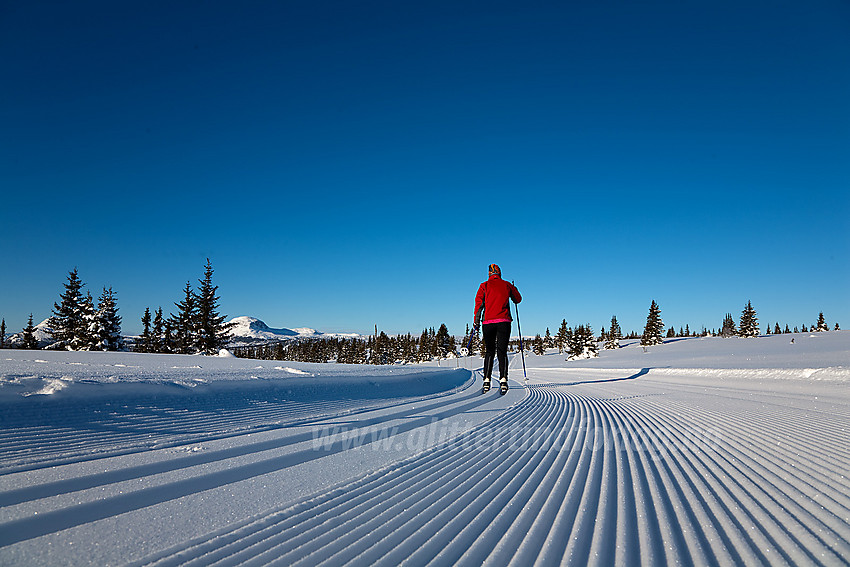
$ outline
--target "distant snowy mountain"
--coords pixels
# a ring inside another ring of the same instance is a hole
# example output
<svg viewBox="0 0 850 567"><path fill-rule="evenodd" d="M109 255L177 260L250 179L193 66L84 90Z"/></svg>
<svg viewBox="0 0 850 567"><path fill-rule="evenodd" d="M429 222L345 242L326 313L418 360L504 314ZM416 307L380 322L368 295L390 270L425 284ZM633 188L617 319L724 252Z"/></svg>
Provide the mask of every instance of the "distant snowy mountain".
<svg viewBox="0 0 850 567"><path fill-rule="evenodd" d="M341 336L348 337L359 336L355 334L333 334L323 333L314 329L304 327L290 328L272 328L258 318L247 316L234 317L230 322L234 325L231 330L232 337L229 343L230 346L237 346L306 338L331 337Z"/></svg>
<svg viewBox="0 0 850 567"><path fill-rule="evenodd" d="M301 337L316 337L322 334L314 329L306 328L298 328L294 329L282 328L271 328L264 322L258 318L247 316L239 316L229 321L233 326L230 332L234 338L257 340L274 340Z"/></svg>
<svg viewBox="0 0 850 567"><path fill-rule="evenodd" d="M52 329L49 325L49 317L35 326L34 336L38 342L39 348L43 348L48 345L54 342L52 335ZM23 331L7 336L7 344L15 348L19 347L23 342Z"/></svg>

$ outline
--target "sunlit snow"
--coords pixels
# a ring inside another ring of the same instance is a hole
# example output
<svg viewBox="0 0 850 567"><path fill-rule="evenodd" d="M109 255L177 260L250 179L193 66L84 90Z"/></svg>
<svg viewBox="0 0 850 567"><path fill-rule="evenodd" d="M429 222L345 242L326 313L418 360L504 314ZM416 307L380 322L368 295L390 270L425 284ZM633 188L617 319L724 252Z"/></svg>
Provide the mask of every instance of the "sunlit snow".
<svg viewBox="0 0 850 567"><path fill-rule="evenodd" d="M609 565L718 564L845 564L850 554L850 331L747 338L687 338L644 349L632 340L593 359L568 362L555 351L525 357L528 379L524 381L521 357L512 354L508 395L480 394L480 357L402 366L355 366L176 355L3 350L0 354L0 565L343 564L542 564Z"/></svg>

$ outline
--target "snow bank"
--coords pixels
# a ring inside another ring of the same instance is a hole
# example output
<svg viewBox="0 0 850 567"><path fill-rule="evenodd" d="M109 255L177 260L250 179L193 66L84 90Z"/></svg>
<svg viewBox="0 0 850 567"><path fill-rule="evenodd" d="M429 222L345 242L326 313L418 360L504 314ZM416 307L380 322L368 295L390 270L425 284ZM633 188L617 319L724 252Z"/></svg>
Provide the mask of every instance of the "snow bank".
<svg viewBox="0 0 850 567"><path fill-rule="evenodd" d="M645 348L640 345L638 340L622 340L620 349L611 350L599 349L599 357L586 360L565 361L566 355L559 355L554 351L542 356L526 353L526 364L540 368L674 368L697 369L793 369L797 370L833 368L838 369L821 375L843 375L843 369L850 368L850 331L843 330L811 334L788 334L763 336L749 339L741 338L699 337L667 339L664 344ZM776 378L789 378L789 373L777 373ZM812 374L811 379L822 379ZM804 376L804 372L795 375Z"/></svg>
<svg viewBox="0 0 850 567"><path fill-rule="evenodd" d="M227 351L214 357L133 353L30 351L5 350L0 355L0 403L5 404L44 398L197 395L236 390L267 389L284 390L288 399L367 399L391 397L428 395L455 389L463 385L471 376L468 370L425 367L383 367L355 365L317 364L289 362L283 367L279 361L261 361L235 358Z"/></svg>
<svg viewBox="0 0 850 567"><path fill-rule="evenodd" d="M650 375L659 375L727 379L747 379L766 380L770 379L787 380L806 380L836 382L850 382L850 367L826 367L824 368L775 369L752 369L690 368L684 369L662 368L654 368L650 370Z"/></svg>

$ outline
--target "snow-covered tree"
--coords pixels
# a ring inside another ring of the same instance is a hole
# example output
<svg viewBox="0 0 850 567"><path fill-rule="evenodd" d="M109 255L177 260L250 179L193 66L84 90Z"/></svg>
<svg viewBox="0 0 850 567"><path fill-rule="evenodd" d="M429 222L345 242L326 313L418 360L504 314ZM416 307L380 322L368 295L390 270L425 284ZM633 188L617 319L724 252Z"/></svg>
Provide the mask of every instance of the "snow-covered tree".
<svg viewBox="0 0 850 567"><path fill-rule="evenodd" d="M99 336L99 350L116 351L123 349L123 338L121 332L121 318L118 314L117 299L111 287L104 287L101 295L98 301L98 306L96 316L99 322L100 335Z"/></svg>
<svg viewBox="0 0 850 567"><path fill-rule="evenodd" d="M820 312L815 330L817 332L824 332L829 331L829 326L826 324L823 312Z"/></svg>
<svg viewBox="0 0 850 567"><path fill-rule="evenodd" d="M541 356L545 353L544 342L542 338L538 332L532 342L532 351L536 354Z"/></svg>
<svg viewBox="0 0 850 567"><path fill-rule="evenodd" d="M151 329L151 323L152 319L149 307L146 307L145 311L141 319L143 330L140 338L140 342L136 347L135 351L150 353L154 351L153 339Z"/></svg>
<svg viewBox="0 0 850 567"><path fill-rule="evenodd" d="M724 319L720 332L720 337L731 337L737 335L737 330L736 325L731 313L727 313Z"/></svg>
<svg viewBox="0 0 850 567"><path fill-rule="evenodd" d="M622 336L620 327L616 318L616 316L612 316L610 330L609 328L604 345L604 349L619 349L619 341Z"/></svg>
<svg viewBox="0 0 850 567"><path fill-rule="evenodd" d="M660 309L655 300L652 300L646 324L640 344L644 346L650 346L662 344L663 342L664 325L660 315Z"/></svg>
<svg viewBox="0 0 850 567"><path fill-rule="evenodd" d="M742 313L739 328L739 336L751 338L759 336L759 327L755 309L752 306L749 300Z"/></svg>
<svg viewBox="0 0 850 567"><path fill-rule="evenodd" d="M431 360L431 352L430 335L427 328L422 330L418 343L419 361L423 362ZM482 346L482 357L483 355L483 344Z"/></svg>
<svg viewBox="0 0 850 567"><path fill-rule="evenodd" d="M555 336L555 343L558 348L560 354L562 354L567 347L568 343L569 334L569 330L565 319L563 319L561 324Z"/></svg>
<svg viewBox="0 0 850 567"><path fill-rule="evenodd" d="M60 303L54 303L54 315L50 318L49 325L52 331L52 336L55 342L53 348L62 349L77 350L86 344L86 334L83 310L83 296L81 290L84 285L78 276L77 267L68 274L68 282L64 284L65 290L60 296Z"/></svg>
<svg viewBox="0 0 850 567"><path fill-rule="evenodd" d="M455 349L454 340L451 336L445 324L441 324L435 336L437 351L437 356L440 358L446 358L449 353L453 353Z"/></svg>
<svg viewBox="0 0 850 567"><path fill-rule="evenodd" d="M183 354L188 354L193 352L195 340L198 317L197 308L197 297L191 286L191 283L187 281L186 285L183 290L184 294L183 301L174 303L178 310L176 315L172 314L171 319L175 334L174 336L175 352Z"/></svg>
<svg viewBox="0 0 850 567"><path fill-rule="evenodd" d="M203 279L199 280L200 284L197 294L197 336L195 344L198 352L205 354L216 354L227 344L232 324L226 323L226 316L219 313L219 298L216 294L219 287L212 284L213 269L210 260L207 259Z"/></svg>
<svg viewBox="0 0 850 567"><path fill-rule="evenodd" d="M27 326L23 329L22 336L22 344L21 348L29 350L33 350L38 349L38 342L34 334L35 330L33 323L33 317L30 313Z"/></svg>
<svg viewBox="0 0 850 567"><path fill-rule="evenodd" d="M163 334L163 352L168 353L173 353L175 350L175 344L173 322L170 318L164 321Z"/></svg>
<svg viewBox="0 0 850 567"><path fill-rule="evenodd" d="M81 308L84 322L82 343L78 350L99 350L99 341L101 333L100 323L96 316L96 312L93 297L89 291L82 300Z"/></svg>
<svg viewBox="0 0 850 567"><path fill-rule="evenodd" d="M572 331L569 346L568 355L568 360L573 360L583 358L592 358L598 356L598 351L597 342L590 325L579 325Z"/></svg>
<svg viewBox="0 0 850 567"><path fill-rule="evenodd" d="M153 324L151 332L152 334L152 338L153 352L161 353L165 352L164 345L164 326L163 311L160 306L155 312L153 320Z"/></svg>

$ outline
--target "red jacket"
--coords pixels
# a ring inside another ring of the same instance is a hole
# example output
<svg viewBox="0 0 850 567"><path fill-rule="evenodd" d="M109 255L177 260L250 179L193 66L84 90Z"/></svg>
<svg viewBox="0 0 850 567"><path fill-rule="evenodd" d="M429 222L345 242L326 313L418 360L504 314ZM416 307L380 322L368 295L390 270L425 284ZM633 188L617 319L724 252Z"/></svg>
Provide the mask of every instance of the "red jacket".
<svg viewBox="0 0 850 567"><path fill-rule="evenodd" d="M486 324L512 321L509 299L517 303L521 302L522 298L516 287L510 283L501 279L500 275L492 274L487 281L481 284L476 295L475 306L475 319L476 325L480 320L480 310L484 309L483 323Z"/></svg>

